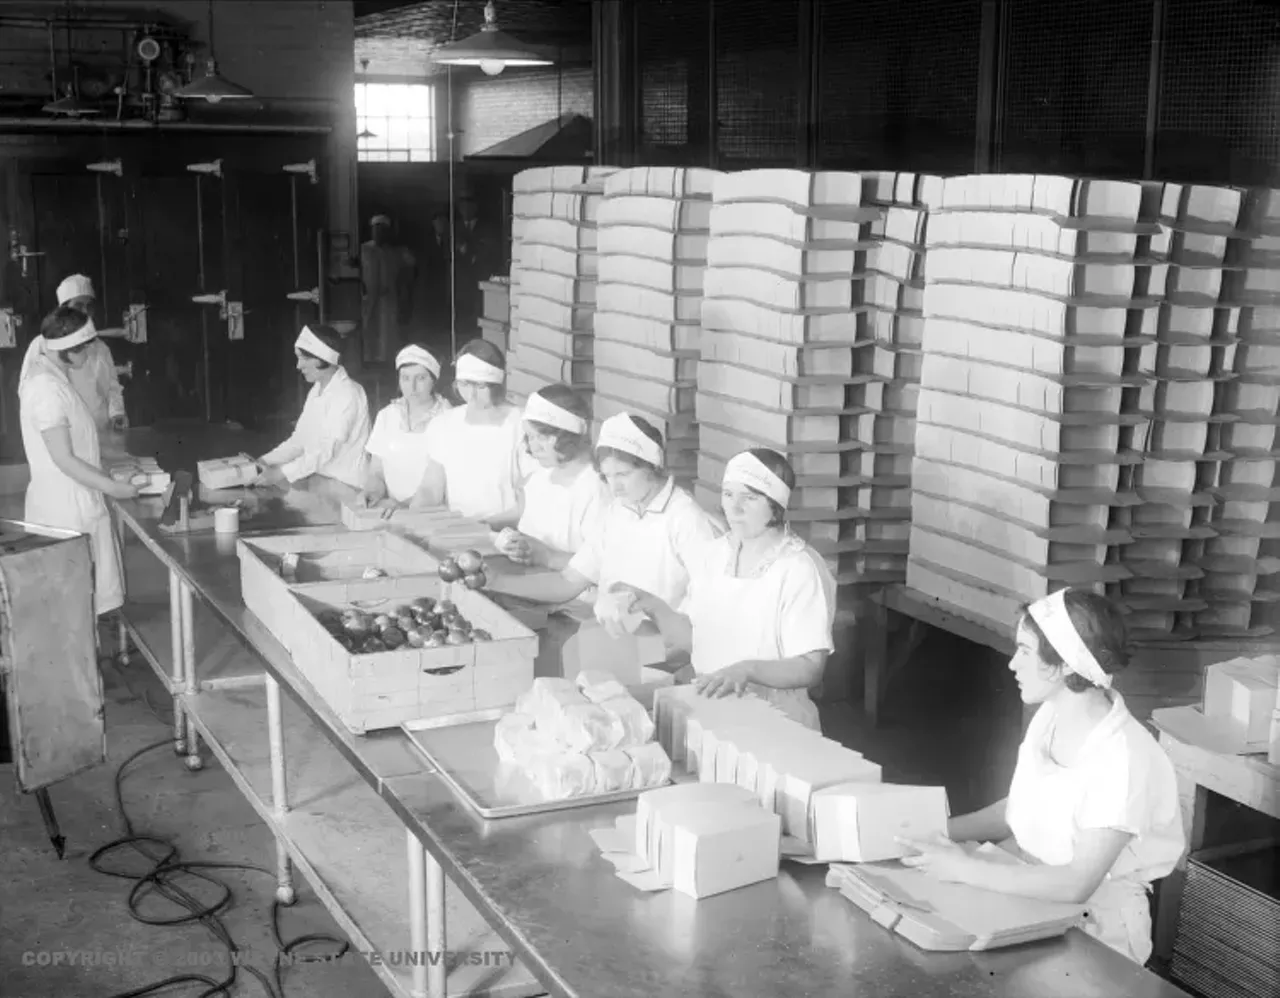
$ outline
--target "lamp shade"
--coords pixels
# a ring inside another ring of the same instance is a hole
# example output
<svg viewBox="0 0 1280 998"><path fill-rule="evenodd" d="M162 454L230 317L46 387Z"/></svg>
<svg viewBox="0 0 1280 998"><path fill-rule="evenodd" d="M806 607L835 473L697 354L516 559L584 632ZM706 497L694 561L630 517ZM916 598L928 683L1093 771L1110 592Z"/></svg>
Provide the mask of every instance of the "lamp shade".
<svg viewBox="0 0 1280 998"><path fill-rule="evenodd" d="M101 114L100 109L80 101L72 92L62 97L45 105L42 110L46 113L74 117Z"/></svg>
<svg viewBox="0 0 1280 998"><path fill-rule="evenodd" d="M480 66L485 63L500 64L504 66L543 66L552 65L552 61L540 52L499 30L487 28L469 38L440 47L432 55L432 59L439 64L462 66Z"/></svg>
<svg viewBox="0 0 1280 998"><path fill-rule="evenodd" d="M248 89L226 79L218 73L215 59L210 59L207 64L206 75L191 82L177 91L176 96L183 99L202 99L212 103L229 100L253 99L255 95Z"/></svg>

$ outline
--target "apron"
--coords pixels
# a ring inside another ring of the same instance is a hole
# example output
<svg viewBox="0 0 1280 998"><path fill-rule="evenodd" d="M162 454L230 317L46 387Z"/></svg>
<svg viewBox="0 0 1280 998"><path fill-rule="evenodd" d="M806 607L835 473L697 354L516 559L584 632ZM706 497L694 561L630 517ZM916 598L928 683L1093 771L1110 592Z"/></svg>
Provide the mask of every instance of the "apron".
<svg viewBox="0 0 1280 998"><path fill-rule="evenodd" d="M694 597L695 613L692 623L695 628L710 633L711 640L730 654L726 655L734 662L752 659L772 659L776 657L776 648L763 646L758 630L742 620L742 611L748 592L757 579L736 577L726 573L717 577L715 585L701 587ZM748 682L745 695L753 695L774 704L790 718L816 731L821 730L817 707L804 689L780 689Z"/></svg>
<svg viewBox="0 0 1280 998"><path fill-rule="evenodd" d="M82 486L57 468L49 454L41 432L23 418L23 435L31 477L26 493L24 515L27 522L85 533L90 536L95 576L95 609L98 616L120 608L124 601L124 589L118 540L104 495L96 490ZM32 360L32 374L42 375L20 386L20 401L25 404L28 392L56 391L68 416L71 447L74 456L96 468L101 469L98 431L89 410L64 373L48 358L41 356Z"/></svg>

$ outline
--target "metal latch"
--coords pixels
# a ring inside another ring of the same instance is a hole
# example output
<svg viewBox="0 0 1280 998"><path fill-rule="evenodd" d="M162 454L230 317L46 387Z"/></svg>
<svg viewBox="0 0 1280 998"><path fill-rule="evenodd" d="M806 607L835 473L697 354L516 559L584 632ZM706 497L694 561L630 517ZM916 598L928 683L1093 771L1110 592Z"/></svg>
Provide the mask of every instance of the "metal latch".
<svg viewBox="0 0 1280 998"><path fill-rule="evenodd" d="M22 317L18 315L9 307L0 308L0 348L13 348L17 346L17 330L22 324Z"/></svg>
<svg viewBox="0 0 1280 998"><path fill-rule="evenodd" d="M118 177L123 175L122 159L116 159L114 160L105 160L87 164L87 170L100 173L111 173Z"/></svg>
<svg viewBox="0 0 1280 998"><path fill-rule="evenodd" d="M226 291L222 290L214 294L192 295L192 301L199 304L215 304L219 306L219 318L227 322L228 326L228 337L232 340L242 340L244 336L244 328L243 324L244 310L242 302L228 301L226 295Z"/></svg>
<svg viewBox="0 0 1280 998"><path fill-rule="evenodd" d="M315 305L319 305L320 295L318 287L307 291L298 291L289 293L285 296L290 300L302 302L308 302Z"/></svg>
<svg viewBox="0 0 1280 998"><path fill-rule="evenodd" d="M185 168L190 172L215 176L221 178L222 174L221 165L223 161L219 158L211 162L190 164Z"/></svg>
<svg viewBox="0 0 1280 998"><path fill-rule="evenodd" d="M141 344L147 342L147 330L146 313L148 306L144 304L130 304L123 314L123 325L127 342Z"/></svg>
<svg viewBox="0 0 1280 998"><path fill-rule="evenodd" d="M25 245L21 243L20 238L16 229L12 229L10 233L10 261L15 262L21 262L21 274L24 279L29 276L27 259L44 256L45 252L30 252Z"/></svg>
<svg viewBox="0 0 1280 998"><path fill-rule="evenodd" d="M295 174L303 174L308 175L312 184L318 183L316 167L316 161L313 159L304 163L286 164L283 168L284 172Z"/></svg>

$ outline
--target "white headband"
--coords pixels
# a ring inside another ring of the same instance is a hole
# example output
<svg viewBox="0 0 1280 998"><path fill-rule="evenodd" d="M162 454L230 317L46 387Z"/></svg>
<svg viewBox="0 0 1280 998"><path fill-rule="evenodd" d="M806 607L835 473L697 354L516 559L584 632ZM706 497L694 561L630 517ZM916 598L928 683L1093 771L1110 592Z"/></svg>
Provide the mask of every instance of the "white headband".
<svg viewBox="0 0 1280 998"><path fill-rule="evenodd" d="M660 469L664 463L664 454L662 445L654 441L644 433L628 414L622 413L607 418L602 425L596 445L597 449L603 447L611 448L631 455Z"/></svg>
<svg viewBox="0 0 1280 998"><path fill-rule="evenodd" d="M379 214L372 217L370 221L371 226L382 225L391 226L391 220L388 215Z"/></svg>
<svg viewBox="0 0 1280 998"><path fill-rule="evenodd" d="M535 391L527 399L523 415L524 419L533 421L580 435L586 434L588 430L587 421L548 400Z"/></svg>
<svg viewBox="0 0 1280 998"><path fill-rule="evenodd" d="M1100 688L1109 689L1113 679L1100 666L1083 641L1071 620L1065 602L1066 589L1061 589L1029 605L1028 613L1063 660L1065 667Z"/></svg>
<svg viewBox="0 0 1280 998"><path fill-rule="evenodd" d="M74 332L60 338L54 339L45 338L45 342L48 348L56 352L63 352L93 340L97 335L97 330L92 320L86 318L85 324Z"/></svg>
<svg viewBox="0 0 1280 998"><path fill-rule="evenodd" d="M397 370L403 366L416 364L425 367L435 378L439 378L441 371L440 362L428 351L414 343L402 349L397 355L395 363Z"/></svg>
<svg viewBox="0 0 1280 998"><path fill-rule="evenodd" d="M320 340L308 327L304 325L295 343L295 348L306 352L317 358L330 364L338 364L340 360L340 354Z"/></svg>
<svg viewBox="0 0 1280 998"><path fill-rule="evenodd" d="M459 356L455 363L456 380L476 383L501 385L505 382L506 374L502 369L490 364L471 354L464 354Z"/></svg>
<svg viewBox="0 0 1280 998"><path fill-rule="evenodd" d="M57 304L62 305L78 297L94 297L94 290L92 281L89 277L79 274L75 274L64 279L58 286L56 292Z"/></svg>
<svg viewBox="0 0 1280 998"><path fill-rule="evenodd" d="M759 459L748 451L742 451L727 463L723 475L723 482L747 486L769 498L785 509L788 505L791 493L791 489Z"/></svg>

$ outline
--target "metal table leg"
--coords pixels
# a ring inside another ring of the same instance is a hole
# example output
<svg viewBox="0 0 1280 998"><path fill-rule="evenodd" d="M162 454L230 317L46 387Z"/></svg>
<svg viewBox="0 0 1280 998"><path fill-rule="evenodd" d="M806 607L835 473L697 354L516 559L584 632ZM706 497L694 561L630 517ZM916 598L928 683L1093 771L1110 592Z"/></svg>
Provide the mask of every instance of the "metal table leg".
<svg viewBox="0 0 1280 998"><path fill-rule="evenodd" d="M185 755L187 750L186 719L182 699L177 692L182 688L185 672L183 655L184 643L183 615L181 593L183 586L180 576L176 571L171 569L169 573L169 599L171 658L172 677L171 684L173 688L172 705L174 720L174 749L176 754Z"/></svg>
<svg viewBox="0 0 1280 998"><path fill-rule="evenodd" d="M406 830L409 873L411 950L417 956L412 969L412 993L415 998L447 998L447 932L445 902L445 880L442 868L411 831Z"/></svg>
<svg viewBox="0 0 1280 998"><path fill-rule="evenodd" d="M267 701L271 770L272 776L272 803L277 817L283 820L289 809L284 732L282 722L282 708L279 683L268 673L265 678ZM293 905L296 899L290 858L282 834L276 836L277 868L276 900L283 905Z"/></svg>
<svg viewBox="0 0 1280 998"><path fill-rule="evenodd" d="M197 693L195 640L194 635L194 597L190 585L180 581L180 611L182 646L182 661L184 690L187 695L193 696ZM189 717L186 720L186 744L187 752L185 763L189 770L196 771L203 768L203 760L200 754L199 734L193 719Z"/></svg>

